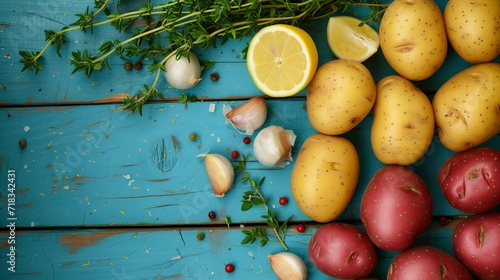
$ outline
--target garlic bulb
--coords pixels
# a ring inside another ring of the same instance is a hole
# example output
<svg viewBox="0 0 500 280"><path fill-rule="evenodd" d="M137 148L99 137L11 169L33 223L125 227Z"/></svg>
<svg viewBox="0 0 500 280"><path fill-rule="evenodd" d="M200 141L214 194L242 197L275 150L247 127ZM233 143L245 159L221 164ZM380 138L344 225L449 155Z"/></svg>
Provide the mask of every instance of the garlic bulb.
<svg viewBox="0 0 500 280"><path fill-rule="evenodd" d="M187 89L191 88L197 84L201 79L201 72L203 68L200 64L195 54L189 51L189 59L183 55L177 59L175 55L170 57L165 63L166 72L165 73L165 77L168 83L173 87L177 89Z"/></svg>
<svg viewBox="0 0 500 280"><path fill-rule="evenodd" d="M223 107L223 113L228 121L239 131L243 131L244 134L248 135L252 135L254 131L258 129L263 125L266 120L267 116L267 107L265 99L261 97L257 96L253 97L237 107L233 109L228 105Z"/></svg>
<svg viewBox="0 0 500 280"><path fill-rule="evenodd" d="M291 152L296 136L291 130L286 130L279 126L268 126L259 132L254 140L254 144L253 148L256 159L262 164L268 167L281 166L288 165L291 160L292 162Z"/></svg>
<svg viewBox="0 0 500 280"><path fill-rule="evenodd" d="M219 154L213 154L206 153L197 156L200 157L204 157L206 170L209 178L210 183L214 191L215 197L223 197L228 190L232 187L234 179L234 169L232 165L229 160L225 157Z"/></svg>
<svg viewBox="0 0 500 280"><path fill-rule="evenodd" d="M294 280L305 280L307 277L307 270L306 266L304 262L300 257L295 254L288 252L281 252L276 254L267 256L272 268L276 275L279 279Z"/></svg>

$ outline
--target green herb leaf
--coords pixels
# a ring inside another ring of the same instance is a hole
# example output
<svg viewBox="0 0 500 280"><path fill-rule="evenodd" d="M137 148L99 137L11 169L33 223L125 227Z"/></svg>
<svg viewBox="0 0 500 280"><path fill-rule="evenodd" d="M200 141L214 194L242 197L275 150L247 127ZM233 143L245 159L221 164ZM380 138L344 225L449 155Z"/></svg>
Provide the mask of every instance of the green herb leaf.
<svg viewBox="0 0 500 280"><path fill-rule="evenodd" d="M255 189L258 189L258 187L254 179L252 178L249 179L250 185L251 187Z"/></svg>
<svg viewBox="0 0 500 280"><path fill-rule="evenodd" d="M274 229L278 229L279 227L279 225L273 221L271 220L266 220L267 225L272 228Z"/></svg>
<svg viewBox="0 0 500 280"><path fill-rule="evenodd" d="M105 68L110 69L107 59L111 54L123 58L136 58L136 62L145 59L153 62L147 69L156 77L147 91L140 91L141 97L124 99L124 108L142 113L142 107L148 100L164 97L156 88L164 66L165 58L173 55L177 57L186 56L193 48L204 49L221 45L230 40L242 40L253 34L264 26L281 23L298 26L304 21L328 16L338 11L345 11L354 6L367 6L372 10L362 21L367 22L380 20L388 4L382 4L377 0L368 1L354 0L306 0L302 1L284 0L275 1L175 0L154 4L149 0L138 8L121 12L122 1L94 0L93 7L87 6L84 12L75 14L76 20L68 26L63 27L60 31L45 30L46 45L38 52L20 51L21 57L20 61L23 65L22 71L28 70L37 72L43 69L40 62L44 53L50 45L54 45L57 55L61 56L61 48L69 42L65 34L72 31L94 32L94 27L105 25L112 26L120 33L133 27L125 36L115 36L124 39L102 42L98 54L89 55L88 50L79 50L73 53L70 59L74 68L72 73L84 72L86 76L91 76L94 70L100 71ZM180 98L180 103L184 103L187 109L187 102L196 102L195 95ZM245 169L244 161L235 168L239 172ZM241 51L242 58L246 59L247 47ZM203 62L207 70L214 62ZM111 3L116 3L116 8L110 7ZM98 15L104 12L104 17Z"/></svg>
<svg viewBox="0 0 500 280"><path fill-rule="evenodd" d="M231 221L230 217L226 217L228 216L224 217L225 222L229 230Z"/></svg>
<svg viewBox="0 0 500 280"><path fill-rule="evenodd" d="M261 237L262 236L267 236L267 233L264 228L260 227L259 229Z"/></svg>
<svg viewBox="0 0 500 280"><path fill-rule="evenodd" d="M250 174L248 172L244 172L242 175L240 180L242 181L240 182L245 182L250 179Z"/></svg>
<svg viewBox="0 0 500 280"><path fill-rule="evenodd" d="M266 239L261 239L260 242L260 244L262 247L265 246L268 242L270 240Z"/></svg>
<svg viewBox="0 0 500 280"><path fill-rule="evenodd" d="M280 226L279 230L284 233L286 231L288 224L288 223L293 216L288 217L285 221L284 220Z"/></svg>
<svg viewBox="0 0 500 280"><path fill-rule="evenodd" d="M203 70L206 70L210 68L214 65L215 65L215 62L206 60L201 60L200 63L201 66L203 66Z"/></svg>
<svg viewBox="0 0 500 280"><path fill-rule="evenodd" d="M244 201L241 206L241 211L246 211L250 210L253 206L253 204L248 201Z"/></svg>
<svg viewBox="0 0 500 280"><path fill-rule="evenodd" d="M255 242L256 238L250 235L246 235L248 236L245 236L241 242L241 244L246 244L251 243L253 244Z"/></svg>
<svg viewBox="0 0 500 280"><path fill-rule="evenodd" d="M286 220L281 224L277 219L278 214L270 209L267 204L269 199L264 197L260 191L261 185L264 181L264 177L257 181L253 178L248 175L250 184L253 190L244 192L243 197L242 203L241 207L242 211L246 211L254 206L259 205L265 206L266 214L260 216L264 219L268 227L272 228L278 242L287 250L288 249L285 243L285 232L287 228L287 224L291 217ZM261 238L260 243L262 247L267 244L269 240L267 233L263 227L257 227L252 230L248 231L247 229L243 231L246 235L251 236L256 239ZM245 237L244 240L247 244L249 239Z"/></svg>
<svg viewBox="0 0 500 280"><path fill-rule="evenodd" d="M189 95L184 93L179 97L178 102L185 105L185 108L187 108L187 103L190 102L195 102L197 101L197 97L193 95Z"/></svg>

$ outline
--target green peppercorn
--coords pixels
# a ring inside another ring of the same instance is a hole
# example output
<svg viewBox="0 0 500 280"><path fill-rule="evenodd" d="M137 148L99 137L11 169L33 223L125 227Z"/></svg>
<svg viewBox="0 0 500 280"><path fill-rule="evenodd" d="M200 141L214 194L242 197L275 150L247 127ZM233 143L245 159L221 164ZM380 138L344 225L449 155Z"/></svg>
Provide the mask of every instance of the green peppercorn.
<svg viewBox="0 0 500 280"><path fill-rule="evenodd" d="M204 240L205 236L205 234L201 232L197 234L197 240L200 241Z"/></svg>
<svg viewBox="0 0 500 280"><path fill-rule="evenodd" d="M139 61L134 64L134 69L139 70L141 70L143 66L141 62Z"/></svg>
<svg viewBox="0 0 500 280"><path fill-rule="evenodd" d="M188 136L191 141L195 141L200 137L195 133L190 133L189 136Z"/></svg>
<svg viewBox="0 0 500 280"><path fill-rule="evenodd" d="M27 142L26 139L20 139L18 142L19 147L21 148L25 148L27 146Z"/></svg>
<svg viewBox="0 0 500 280"><path fill-rule="evenodd" d="M133 68L133 66L131 62L125 62L124 65L125 70L128 71L132 70Z"/></svg>

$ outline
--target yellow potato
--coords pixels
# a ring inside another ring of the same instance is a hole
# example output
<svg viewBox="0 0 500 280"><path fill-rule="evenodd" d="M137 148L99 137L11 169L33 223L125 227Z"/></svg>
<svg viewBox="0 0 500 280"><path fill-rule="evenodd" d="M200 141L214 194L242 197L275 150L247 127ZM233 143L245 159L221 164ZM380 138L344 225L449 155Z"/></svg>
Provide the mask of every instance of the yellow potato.
<svg viewBox="0 0 500 280"><path fill-rule="evenodd" d="M439 88L434 97L432 103L440 140L444 146L453 151L462 151L479 145L487 141L500 132L500 64L492 62L472 66L460 72L451 78Z"/></svg>
<svg viewBox="0 0 500 280"><path fill-rule="evenodd" d="M425 153L431 144L435 126L432 104L428 97L418 88L411 82L403 77L394 75L395 76L389 76L379 81L377 85L377 98L374 107L373 119L371 131L371 144L376 157L383 163L388 164L408 165L417 162Z"/></svg>
<svg viewBox="0 0 500 280"><path fill-rule="evenodd" d="M472 1L456 0L450 0L445 7L443 14L449 42L458 55L468 62L477 63L489 62L496 58L500 53L500 0L476 0Z"/></svg>
<svg viewBox="0 0 500 280"><path fill-rule="evenodd" d="M313 134L307 138L302 146L292 170L291 179L291 190L294 198L298 206L303 213L314 220L323 223L332 221L336 218L344 211L351 199L355 191L357 185L359 174L359 160L357 152L353 144L345 138L338 136L332 136L320 134Z"/></svg>
<svg viewBox="0 0 500 280"><path fill-rule="evenodd" d="M340 135L350 130L359 124L368 114L373 106L376 95L376 85L370 72L362 63L350 60L345 60L341 59L328 62L320 67L316 72L312 80L308 86L307 95L307 111L310 123L318 132L329 135Z"/></svg>
<svg viewBox="0 0 500 280"><path fill-rule="evenodd" d="M385 58L392 68L400 75L410 80L415 81L423 80L433 75L442 65L446 58L448 42L442 13L437 5L431 0L396 0L388 6L381 20L379 31L380 46Z"/></svg>

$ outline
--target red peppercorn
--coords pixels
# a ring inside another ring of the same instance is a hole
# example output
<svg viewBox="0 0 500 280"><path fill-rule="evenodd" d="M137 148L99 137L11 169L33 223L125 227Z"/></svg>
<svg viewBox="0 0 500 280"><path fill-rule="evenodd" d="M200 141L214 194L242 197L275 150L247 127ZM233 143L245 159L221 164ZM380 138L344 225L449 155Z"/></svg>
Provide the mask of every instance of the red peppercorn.
<svg viewBox="0 0 500 280"><path fill-rule="evenodd" d="M234 150L231 154L231 156L233 159L237 159L239 156L239 152L235 151Z"/></svg>
<svg viewBox="0 0 500 280"><path fill-rule="evenodd" d="M251 138L250 137L246 137L244 138L243 139L243 143L247 145L251 143Z"/></svg>
<svg viewBox="0 0 500 280"><path fill-rule="evenodd" d="M208 214L208 217L211 219L215 219L216 217L216 215L214 211L210 211Z"/></svg>
<svg viewBox="0 0 500 280"><path fill-rule="evenodd" d="M210 80L214 82L218 81L219 79L219 75L216 73L211 73L210 76Z"/></svg>
<svg viewBox="0 0 500 280"><path fill-rule="evenodd" d="M288 203L288 199L285 197L280 197L279 200L279 204L282 205L286 205Z"/></svg>
<svg viewBox="0 0 500 280"><path fill-rule="evenodd" d="M305 232L306 228L305 228L304 224L298 224L296 228L298 232L302 232L301 233Z"/></svg>
<svg viewBox="0 0 500 280"><path fill-rule="evenodd" d="M234 265L230 264L226 264L225 266L225 270L227 273L231 273L233 272L235 268Z"/></svg>
<svg viewBox="0 0 500 280"><path fill-rule="evenodd" d="M450 220L445 216L441 216L439 219L439 224L442 226L444 226L448 224L449 222L450 224Z"/></svg>

